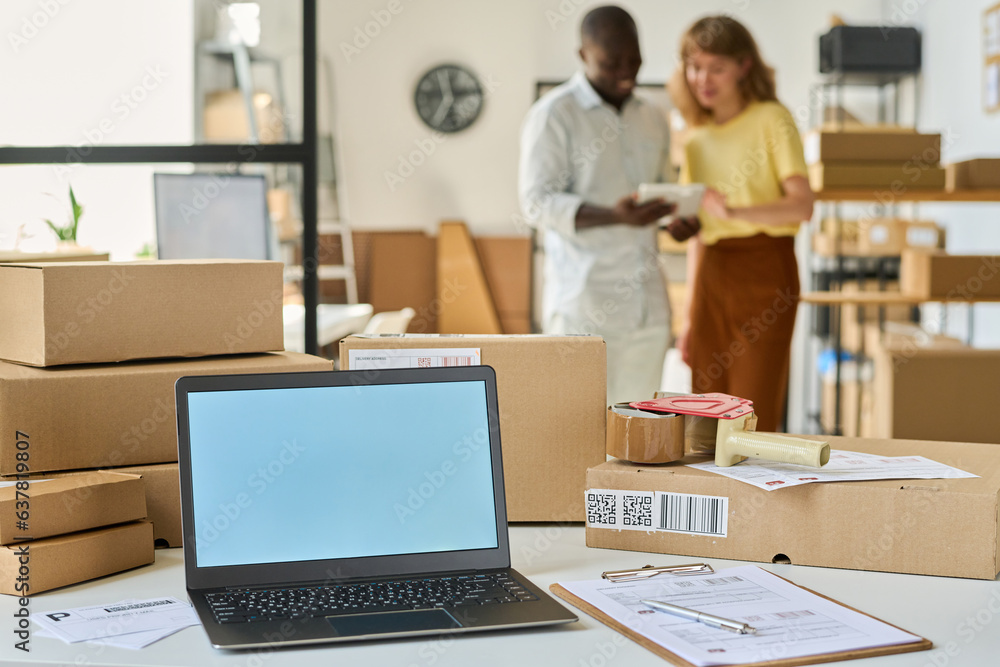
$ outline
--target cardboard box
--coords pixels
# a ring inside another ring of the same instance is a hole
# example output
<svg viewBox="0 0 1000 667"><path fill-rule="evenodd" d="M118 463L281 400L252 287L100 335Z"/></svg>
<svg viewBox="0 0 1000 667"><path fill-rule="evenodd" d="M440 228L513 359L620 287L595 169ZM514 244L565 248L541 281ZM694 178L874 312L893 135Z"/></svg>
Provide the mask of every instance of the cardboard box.
<svg viewBox="0 0 1000 667"><path fill-rule="evenodd" d="M106 261L110 259L108 253L97 253L87 247L70 250L61 250L54 252L48 252L30 253L13 250L6 250L0 251L0 262L7 263L67 262L86 261Z"/></svg>
<svg viewBox="0 0 1000 667"><path fill-rule="evenodd" d="M843 349L852 352L859 352L864 339L865 326L872 323L877 324L881 321L886 322L906 322L912 320L913 310L911 306L903 304L885 306L846 304L840 308L841 334L841 344ZM898 281L887 281L882 287L877 281L869 280L864 283L863 291L868 292L888 291L892 293L900 290ZM858 294L862 289L856 281L845 281L841 291L846 294Z"/></svg>
<svg viewBox="0 0 1000 667"><path fill-rule="evenodd" d="M945 247L945 230L932 221L910 221L894 218L875 218L859 220L838 220L834 218L823 219L819 232L813 235L813 250L816 254L826 256L835 256L839 254L847 256L899 256L904 248L913 247L933 249Z"/></svg>
<svg viewBox="0 0 1000 667"><path fill-rule="evenodd" d="M1000 350L973 349L954 345L923 348L905 343L881 348L873 353L875 365L875 436L880 437L908 438L1000 444L1000 413L997 409L997 398L1000 394ZM999 458L1000 450L994 450Z"/></svg>
<svg viewBox="0 0 1000 667"><path fill-rule="evenodd" d="M904 247L909 248L919 248L931 250L946 248L946 230L932 221L907 221L905 227L905 236Z"/></svg>
<svg viewBox="0 0 1000 667"><path fill-rule="evenodd" d="M882 348L895 347L909 350L924 349L952 349L969 347L957 338L929 332L925 330L918 324L911 322L887 321L879 325L875 323L866 324L865 328L866 348L869 354Z"/></svg>
<svg viewBox="0 0 1000 667"><path fill-rule="evenodd" d="M901 162L822 162L809 165L809 181L813 190L820 193L826 189L849 188L871 188L888 189L898 194L903 200L906 191L915 189L928 190L943 190L945 183L945 173L942 167L923 163Z"/></svg>
<svg viewBox="0 0 1000 667"><path fill-rule="evenodd" d="M370 298L374 312L393 311L412 306L417 312L409 327L409 331L417 333L432 333L437 331L437 318L440 307L436 284L436 239L423 232L384 232L373 235L370 275Z"/></svg>
<svg viewBox="0 0 1000 667"><path fill-rule="evenodd" d="M494 302L500 322L502 332L506 334L531 334L531 242L529 238L511 237L475 237L474 241L488 286Z"/></svg>
<svg viewBox="0 0 1000 667"><path fill-rule="evenodd" d="M179 471L177 462L144 466L134 466L108 469L109 472L141 476L144 486L148 520L153 523L153 537L156 547L181 547L183 543L183 534L181 522Z"/></svg>
<svg viewBox="0 0 1000 667"><path fill-rule="evenodd" d="M950 191L968 189L991 188L1000 188L1000 159L974 159L946 165L946 189Z"/></svg>
<svg viewBox="0 0 1000 667"><path fill-rule="evenodd" d="M941 134L922 134L901 128L888 128L884 126L876 126L866 129L853 125L850 129L825 131L810 131L802 138L807 165L822 162L905 162L911 160L935 166L940 160Z"/></svg>
<svg viewBox="0 0 1000 667"><path fill-rule="evenodd" d="M18 474L15 432L26 434L25 440L30 443L29 456L30 473L169 462L177 461L174 384L179 377L190 375L235 374L332 370L332 362L312 356L288 352L265 354L230 356L180 361L150 361L111 365L95 365L42 369L0 362L0 430L11 435L0 440L0 475Z"/></svg>
<svg viewBox="0 0 1000 667"><path fill-rule="evenodd" d="M855 378L840 382L840 431L842 435L852 437L873 437L875 432L873 413L873 385L870 379L864 379L859 383ZM838 425L835 412L837 401L836 383L832 379L824 378L822 383L820 420L824 432L833 433Z"/></svg>
<svg viewBox="0 0 1000 667"><path fill-rule="evenodd" d="M232 89L209 92L206 96L205 108L203 114L203 128L204 140L210 143L224 143L245 144L250 138L246 101L240 90ZM281 143L285 137L285 125L281 109L269 93L255 92L252 97L259 143Z"/></svg>
<svg viewBox="0 0 1000 667"><path fill-rule="evenodd" d="M81 363L105 363L148 358L190 357L283 350L282 296L283 292L282 263L276 262L229 260L192 260L186 261L92 262L0 264L0 319L6 328L0 339L0 358L37 367Z"/></svg>
<svg viewBox="0 0 1000 667"><path fill-rule="evenodd" d="M683 465L711 459L703 456L658 466L641 466L614 460L588 470L587 489L598 500L599 490L618 490L682 494L717 499L717 503L687 500L685 496L656 494L652 504L654 526L602 527L600 505L596 503L586 529L587 546L689 556L866 570L975 578L993 580L1000 571L1000 530L997 519L1000 502L1000 458L995 447L983 444L877 440L829 437L831 448L890 456L919 455L981 476L967 479L890 480L809 484L768 492L745 483ZM675 532L659 529L664 497L668 509L691 510L701 524L666 523Z"/></svg>
<svg viewBox="0 0 1000 667"><path fill-rule="evenodd" d="M154 562L152 523L141 521L49 538L0 548L0 593L12 595L34 594L134 568ZM18 581L23 576L27 581Z"/></svg>
<svg viewBox="0 0 1000 667"><path fill-rule="evenodd" d="M901 290L904 294L927 300L969 300L1000 297L1000 281L997 277L1000 270L1000 255L951 255L943 251L930 251L915 249L907 249L902 254L900 273Z"/></svg>
<svg viewBox="0 0 1000 667"><path fill-rule="evenodd" d="M0 488L0 544L7 545L28 538L36 539L146 518L147 514L143 481L138 476L95 471L75 476L48 480L32 480L24 490L11 486ZM18 528L22 521L26 525L25 529Z"/></svg>
<svg viewBox="0 0 1000 667"><path fill-rule="evenodd" d="M341 368L352 369L352 352L389 349L456 348L479 348L482 362L496 370L508 519L512 521L583 521L585 516L582 492L587 468L605 460L606 352L604 341L598 336L499 335L495 336L450 335L446 336L373 336L357 335L342 339L340 346Z"/></svg>

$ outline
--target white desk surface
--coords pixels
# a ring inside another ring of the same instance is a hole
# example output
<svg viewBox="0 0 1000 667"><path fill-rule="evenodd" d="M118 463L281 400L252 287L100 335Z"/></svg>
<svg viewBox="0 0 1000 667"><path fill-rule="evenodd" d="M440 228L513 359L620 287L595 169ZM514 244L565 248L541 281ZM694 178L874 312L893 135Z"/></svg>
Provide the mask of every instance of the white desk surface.
<svg viewBox="0 0 1000 667"><path fill-rule="evenodd" d="M59 640L32 636L30 655L14 649L13 620L17 599L0 595L0 662L18 664L268 667L346 665L424 667L511 665L557 667L644 667L668 663L577 609L578 622L549 628L413 639L239 652L213 650L200 626L188 628L144 649L134 651L81 644L67 645ZM765 564L765 569L934 641L930 651L878 657L841 663L861 667L990 667L1000 664L1000 582ZM586 548L583 527L552 524L517 524L510 529L513 566L543 588L554 582L594 578L605 570L633 568L647 564L662 565L707 561L717 569L743 564L729 561ZM30 609L36 612L111 602L123 599L171 595L186 600L181 549L157 550L155 564L125 573L31 597Z"/></svg>

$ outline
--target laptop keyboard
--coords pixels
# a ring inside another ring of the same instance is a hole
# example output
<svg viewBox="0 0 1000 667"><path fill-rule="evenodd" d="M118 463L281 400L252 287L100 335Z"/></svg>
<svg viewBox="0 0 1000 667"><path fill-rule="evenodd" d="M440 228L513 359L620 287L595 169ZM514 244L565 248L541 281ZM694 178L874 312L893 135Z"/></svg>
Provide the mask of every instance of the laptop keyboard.
<svg viewBox="0 0 1000 667"><path fill-rule="evenodd" d="M398 581L381 581L365 583L264 589L255 588L226 590L205 595L218 623L237 623L416 609L447 608L532 601L539 599L523 585L507 573L427 578Z"/></svg>

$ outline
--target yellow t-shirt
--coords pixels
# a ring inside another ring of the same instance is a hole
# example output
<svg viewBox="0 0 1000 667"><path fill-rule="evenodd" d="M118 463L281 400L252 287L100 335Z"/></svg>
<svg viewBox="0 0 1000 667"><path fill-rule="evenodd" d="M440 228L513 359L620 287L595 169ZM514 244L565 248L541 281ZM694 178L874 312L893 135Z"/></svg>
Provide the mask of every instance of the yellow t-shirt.
<svg viewBox="0 0 1000 667"><path fill-rule="evenodd" d="M794 175L808 176L798 127L789 111L778 102L750 102L739 115L721 125L709 124L694 128L685 149L686 157L680 176L681 183L704 183L725 195L728 207L751 206L775 201L783 196L782 181ZM702 224L701 241L709 246L724 238L742 238L762 233L774 236L793 236L797 233L799 220L787 225L761 225L738 219L724 220L707 214L703 209L698 215Z"/></svg>

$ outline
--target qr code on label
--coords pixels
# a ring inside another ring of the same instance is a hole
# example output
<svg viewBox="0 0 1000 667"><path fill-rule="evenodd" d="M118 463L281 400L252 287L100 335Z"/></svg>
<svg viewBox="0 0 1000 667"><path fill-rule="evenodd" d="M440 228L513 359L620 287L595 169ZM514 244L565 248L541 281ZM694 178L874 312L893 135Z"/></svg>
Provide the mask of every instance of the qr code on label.
<svg viewBox="0 0 1000 667"><path fill-rule="evenodd" d="M428 368L432 365L430 357L417 357L417 367L424 368Z"/></svg>
<svg viewBox="0 0 1000 667"><path fill-rule="evenodd" d="M592 492L587 492L587 520L589 524L594 525L612 526L616 525L616 497L612 494L608 494Z"/></svg>
<svg viewBox="0 0 1000 667"><path fill-rule="evenodd" d="M639 495L623 494L622 499L623 523L626 526L652 527L652 495Z"/></svg>

